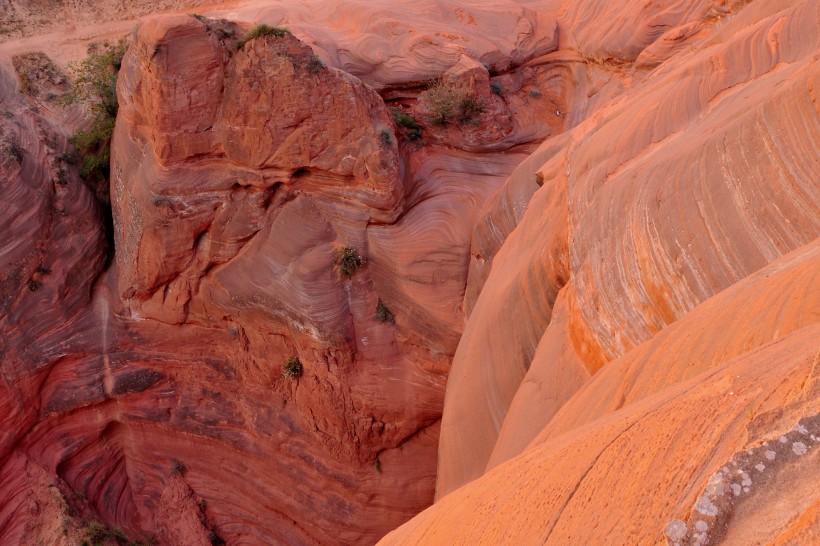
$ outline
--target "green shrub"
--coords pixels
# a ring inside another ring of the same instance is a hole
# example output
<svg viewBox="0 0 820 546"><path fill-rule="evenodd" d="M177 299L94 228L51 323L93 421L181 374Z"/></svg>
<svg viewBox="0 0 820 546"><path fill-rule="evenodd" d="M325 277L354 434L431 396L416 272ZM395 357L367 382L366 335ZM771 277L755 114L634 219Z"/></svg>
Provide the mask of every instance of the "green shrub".
<svg viewBox="0 0 820 546"><path fill-rule="evenodd" d="M71 139L71 143L81 152L82 160L79 174L86 182L94 182L97 187L99 197L107 197L107 181L110 170L110 142L118 109L116 87L118 72L129 43L123 38L113 44L106 42L89 46L87 58L78 63L70 63L69 68L75 76L74 89L63 100L68 103L90 101L93 119L89 130L76 132Z"/></svg>
<svg viewBox="0 0 820 546"><path fill-rule="evenodd" d="M266 24L259 24L251 30L237 42L237 49L242 49L246 43L254 39L267 36L282 37L291 33L288 29L280 27L273 27Z"/></svg>
<svg viewBox="0 0 820 546"><path fill-rule="evenodd" d="M537 89L533 89L529 91L529 96L535 98L537 98L541 96L541 92Z"/></svg>
<svg viewBox="0 0 820 546"><path fill-rule="evenodd" d="M364 264L364 260L353 247L341 247L336 249L334 260L334 266L339 278L350 277Z"/></svg>
<svg viewBox="0 0 820 546"><path fill-rule="evenodd" d="M288 358L283 366L282 376L286 379L293 377L300 377L303 372L303 368L302 364L300 360L297 356L293 356Z"/></svg>
<svg viewBox="0 0 820 546"><path fill-rule="evenodd" d="M91 127L86 131L79 131L72 136L71 142L82 154L82 160L79 171L82 178L88 180L96 178L108 178L110 170L110 142L115 123L115 118L110 117L106 114L96 112Z"/></svg>
<svg viewBox="0 0 820 546"><path fill-rule="evenodd" d="M386 307L379 297L377 304L374 319L380 322L384 323L395 324L395 318L391 311Z"/></svg>
<svg viewBox="0 0 820 546"><path fill-rule="evenodd" d="M32 279L30 279L27 283L28 288L31 292L35 292L41 288L42 287L42 283L36 280Z"/></svg>
<svg viewBox="0 0 820 546"><path fill-rule="evenodd" d="M117 117L118 105L116 91L117 76L125 53L128 47L128 42L124 37L113 44L109 42L94 43L89 46L86 58L78 63L74 62L69 63L69 68L75 76L74 89L66 99L69 103L90 100L96 104L111 118Z"/></svg>
<svg viewBox="0 0 820 546"><path fill-rule="evenodd" d="M503 88L500 82L491 82L490 84L491 92L499 96L503 96Z"/></svg>
<svg viewBox="0 0 820 546"><path fill-rule="evenodd" d="M421 129L417 121L410 115L399 108L390 108L390 111L396 123L400 128L405 129L408 139L412 141L419 140L422 136Z"/></svg>

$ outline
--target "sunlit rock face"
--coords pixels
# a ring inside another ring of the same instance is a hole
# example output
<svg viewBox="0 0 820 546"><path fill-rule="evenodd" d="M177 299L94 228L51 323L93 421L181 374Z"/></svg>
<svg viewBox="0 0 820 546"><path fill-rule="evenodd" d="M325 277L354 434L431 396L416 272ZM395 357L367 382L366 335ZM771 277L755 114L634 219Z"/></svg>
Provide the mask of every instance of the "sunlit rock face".
<svg viewBox="0 0 820 546"><path fill-rule="evenodd" d="M819 9L815 1L680 3L662 6L625 1L595 11L588 1L554 13L563 32L555 58L579 54L587 60L586 105L571 112L572 128L550 139L516 169L485 210L476 227L466 297L469 316L448 380L440 444L436 504L384 539L384 544L445 543L633 544L798 543L818 534L817 496L797 484L820 479L816 465L818 388L818 323L820 319L820 210L818 142L820 125L816 101ZM624 31L610 20L622 16L661 23L652 32Z"/></svg>
<svg viewBox="0 0 820 546"><path fill-rule="evenodd" d="M438 496L444 495L522 450L591 376L685 316L698 305L785 254L813 242L820 233L817 184L820 174L814 143L819 131L815 93L817 78L816 4L805 2L780 3L754 2L747 6L727 6L718 12L691 10L690 2L658 15L670 27L665 34L617 37L604 31L610 24L578 6L565 15L567 47L596 21L610 46L582 45L582 53L596 60L589 73L607 72L606 83L592 83L601 93L618 92L617 96L585 113L581 107L570 115L585 116L575 127L548 141L514 172L477 224L467 294L472 310L454 360L446 397L439 459ZM668 56L649 67L637 62L662 51ZM646 14L637 3L622 2L621 9ZM612 49L612 41L625 40L621 50ZM772 337L786 333L775 324ZM816 307L808 306L809 316L816 317ZM732 336L717 329L715 336ZM527 201L526 213L518 205Z"/></svg>

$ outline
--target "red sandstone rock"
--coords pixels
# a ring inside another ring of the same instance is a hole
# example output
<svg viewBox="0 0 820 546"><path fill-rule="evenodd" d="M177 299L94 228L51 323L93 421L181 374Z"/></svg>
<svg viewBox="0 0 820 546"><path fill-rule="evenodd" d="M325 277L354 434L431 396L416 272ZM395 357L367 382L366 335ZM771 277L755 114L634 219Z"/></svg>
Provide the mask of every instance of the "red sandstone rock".
<svg viewBox="0 0 820 546"><path fill-rule="evenodd" d="M16 94L13 78L0 68L0 136L25 144L20 162L10 146L0 161L0 229L0 315L0 542L31 544L81 542L95 520L136 540L153 534L161 544L235 543L371 543L430 504L437 479L439 502L385 538L385 543L688 543L705 532L714 540L809 544L817 534L817 456L818 220L817 105L818 6L807 0L649 3L626 0L506 4L479 2L289 3L235 2L214 13L241 24L174 15L145 21L123 65L119 87L121 108L113 146L114 264L103 274L105 245L99 207L60 157L77 115ZM426 105L419 83L442 77L468 89L485 107L474 123L424 126L420 143L396 126L384 102L424 120ZM64 62L89 34L2 44L0 58L37 46ZM254 39L237 52L234 43L252 21L287 26L291 35ZM354 246L364 263L350 279L340 279L332 264L339 246ZM298 354L304 370L299 378L283 378L283 363ZM373 317L379 299L395 314L395 326ZM455 352L445 401L443 387ZM110 19L109 5L93 17Z"/></svg>
<svg viewBox="0 0 820 546"><path fill-rule="evenodd" d="M15 338L4 355L4 367L18 366L25 347L43 369L10 378L0 397L15 435L2 445L14 457L22 453L87 498L89 514L138 538L154 534L161 543L201 542L213 531L226 540L265 543L371 543L433 501L438 431L446 373L463 325L462 305L472 227L480 208L531 148L527 144L548 134L557 125L537 122L560 96L545 88L545 101L524 100L528 88L550 80L549 71L526 68L508 75L508 96L494 99L511 122L489 158L467 139L449 144L426 129L423 144L398 141L392 117L374 88L347 73L318 62L312 51L292 35L252 39L239 52L215 22L178 15L145 21L123 63L119 81L120 113L112 147L112 196L115 230L114 264L102 278L86 277L72 288L91 296L53 336ZM504 67L554 47L554 25L538 25L534 13L519 10L503 16L504 24L521 22L520 52L485 45L484 51ZM339 278L332 261L339 246L353 246L365 261L351 279ZM29 505L7 501L9 533L16 533ZM304 370L300 378L283 378L284 361L298 354ZM394 100L415 114L418 91L397 91ZM26 540L56 540L50 527L25 530ZM379 299L394 313L395 325L374 319ZM71 525L82 533L92 523L84 516ZM491 126L469 127L477 135L492 133ZM39 307L44 323L56 315ZM26 481L19 490L42 487ZM40 401L24 411L25 399ZM491 95L486 79L480 93ZM414 57L415 74L423 68Z"/></svg>

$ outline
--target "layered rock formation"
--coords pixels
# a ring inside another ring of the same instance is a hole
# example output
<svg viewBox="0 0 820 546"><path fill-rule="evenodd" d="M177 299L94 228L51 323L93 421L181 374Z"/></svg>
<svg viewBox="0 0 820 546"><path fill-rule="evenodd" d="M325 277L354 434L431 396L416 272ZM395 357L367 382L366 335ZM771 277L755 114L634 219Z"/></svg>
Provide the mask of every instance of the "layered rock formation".
<svg viewBox="0 0 820 546"><path fill-rule="evenodd" d="M517 169L487 209L475 232L467 299L470 315L450 372L442 427L436 504L383 541L387 543L565 543L616 544L810 543L818 537L817 495L796 484L820 480L816 465L818 377L820 170L816 143L820 129L816 96L819 12L815 2L761 2L697 8L681 3L658 14L665 32L625 35L602 32L589 42L579 37L602 22L593 11L556 11L562 33L555 62L567 62L577 49L610 78L592 88L592 100L573 114L577 126L550 140ZM600 94L619 93L615 100L593 104ZM638 6L623 1L615 9L634 12ZM514 204L529 199L526 214Z"/></svg>
<svg viewBox="0 0 820 546"><path fill-rule="evenodd" d="M698 304L788 252L811 242L818 236L817 152L813 145L819 130L813 93L817 77L816 4L796 2L786 7L763 2L740 10L718 25L709 19L688 20L694 13L683 8L675 25L698 26L704 36L671 29L690 42L679 55L649 72L643 65L613 66L611 80L625 79L633 88L602 107L561 138L545 142L534 161L516 173L479 223L474 251L468 295L480 292L455 358L448 388L441 443L438 495L444 494L521 451L583 383L606 363L625 354L676 321ZM516 224L515 200L524 199L537 188L536 177L543 185L529 203L528 213ZM515 316L517 320L499 323L498 316ZM486 275L486 260L493 259L490 275ZM630 46L635 63L640 52Z"/></svg>
<svg viewBox="0 0 820 546"><path fill-rule="evenodd" d="M68 183L92 208L71 214L97 237L71 232L92 248L88 257L56 238L54 244L71 259L61 270L53 265L39 295L66 285L83 299L33 300L25 283L41 277L31 244L16 243L8 252L29 269L8 274L10 308L1 325L10 342L2 348L8 435L3 441L3 541L71 543L91 538L155 538L161 543L371 543L433 501L438 430L446 373L461 332L471 230L480 208L536 143L563 125L553 109L565 99L555 74L541 68L516 68L521 62L555 48L555 26L518 7L499 20L505 27L523 24L518 43L505 49L486 43L480 53L508 71L491 77L503 84L504 96L492 93L490 72L475 52L460 44L445 46L456 53L439 71L484 107L474 118L442 127L430 125L420 96L431 74L414 52L404 53L411 68L390 80L372 78L373 66L355 75L336 68L327 48L312 49L299 39L297 26L238 44L251 25L185 15L150 19L141 25L120 69L118 92L120 107L112 147L113 246L107 249L101 211L63 157L65 142L19 168L9 161L9 202L23 211L27 198L17 189L28 184L48 196L51 180L26 174L53 161L69 173ZM58 133L67 113L35 93L20 98L8 76L7 95L22 109L42 108L38 122ZM379 87L391 106L419 119L423 140L410 140L373 86ZM361 262L344 275L337 258L345 248ZM42 228L14 212L4 217L36 234ZM285 363L298 357L302 375L290 376ZM20 302L33 302L28 315L18 317ZM44 249L46 261L60 263L54 250ZM275 24L274 16L256 13L253 18ZM413 20L396 27L409 37ZM377 314L378 301L388 309L389 319ZM64 280L63 268L84 273ZM52 329L42 334L35 326L38 320ZM465 27L473 15L459 8ZM528 91L541 87L537 101Z"/></svg>
<svg viewBox="0 0 820 546"><path fill-rule="evenodd" d="M0 231L10 234L0 242L0 542L65 544L151 540L166 544L366 544L378 541L400 544L599 544L810 543L818 534L817 474L820 269L818 68L820 12L812 0L616 2L328 2L237 2L213 7L208 16L166 15L141 22L118 75L119 114L112 145L112 232L106 229L106 211L77 177L66 139L84 111L60 107L51 89L19 94L24 77L42 86L41 67L66 60L94 30L0 44ZM476 105L440 126L430 78L438 78ZM237 41L258 22L279 26L254 39ZM134 7L127 16L173 5L167 2ZM28 4L14 1L9 9L25 15ZM99 20L123 15L108 5ZM36 21L19 33L37 33Z"/></svg>

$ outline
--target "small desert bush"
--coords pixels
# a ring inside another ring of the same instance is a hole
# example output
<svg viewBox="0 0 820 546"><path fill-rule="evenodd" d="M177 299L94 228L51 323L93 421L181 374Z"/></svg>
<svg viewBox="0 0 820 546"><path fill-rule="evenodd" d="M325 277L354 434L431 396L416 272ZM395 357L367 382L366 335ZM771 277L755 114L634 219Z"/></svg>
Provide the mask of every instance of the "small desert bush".
<svg viewBox="0 0 820 546"><path fill-rule="evenodd" d="M392 134L389 130L385 129L381 129L379 132L379 140L382 147L390 147L393 142Z"/></svg>
<svg viewBox="0 0 820 546"><path fill-rule="evenodd" d="M465 122L476 123L479 115L484 112L484 107L482 103L473 96L468 96L462 100L459 106L460 118L459 116L460 121Z"/></svg>
<svg viewBox="0 0 820 546"><path fill-rule="evenodd" d="M290 33L290 31L285 28L279 27L275 27L265 24L259 24L251 30L237 42L237 49L242 49L245 44L250 41L257 38L269 36L282 37Z"/></svg>
<svg viewBox="0 0 820 546"><path fill-rule="evenodd" d="M288 358L283 366L282 376L287 379L293 377L300 377L303 371L303 367L301 362L299 358L294 356Z"/></svg>
<svg viewBox="0 0 820 546"><path fill-rule="evenodd" d="M339 278L352 277L355 272L364 264L364 259L357 253L356 249L349 247L340 247L336 249L334 259L334 267Z"/></svg>
<svg viewBox="0 0 820 546"><path fill-rule="evenodd" d="M22 148L12 137L8 137L0 143L0 147L5 155L9 157L17 163L20 164L22 163L24 153Z"/></svg>
<svg viewBox="0 0 820 546"><path fill-rule="evenodd" d="M493 94L495 94L499 96L503 96L503 88L501 83L499 82L491 82L490 87L491 90Z"/></svg>
<svg viewBox="0 0 820 546"><path fill-rule="evenodd" d="M112 544L124 545L139 544L143 542L130 542L123 529L95 522L89 525L84 532L88 540L83 542L92 546L101 546L105 544Z"/></svg>
<svg viewBox="0 0 820 546"><path fill-rule="evenodd" d="M393 314L384 304L380 298L378 300L374 317L378 321L384 323L395 324L395 318Z"/></svg>
<svg viewBox="0 0 820 546"><path fill-rule="evenodd" d="M324 64L318 56L312 55L308 60L306 65L309 72L313 74L319 73L325 66Z"/></svg>
<svg viewBox="0 0 820 546"><path fill-rule="evenodd" d="M463 122L474 122L478 115L484 111L484 107L479 100L467 89L459 87L450 82L439 80L430 85L428 89L422 95L427 101L429 105L431 122L435 125L445 125L449 122L456 120Z"/></svg>
<svg viewBox="0 0 820 546"><path fill-rule="evenodd" d="M123 38L114 44L107 42L89 45L87 57L78 63L70 63L69 68L75 76L74 88L63 100L68 103L83 102L91 102L92 123L88 130L75 133L71 139L72 144L81 152L82 160L79 173L83 179L96 185L108 180L110 168L110 140L113 133L118 107L116 88L118 73L129 43Z"/></svg>
<svg viewBox="0 0 820 546"><path fill-rule="evenodd" d="M406 130L407 138L412 141L419 140L422 136L421 129L417 121L410 115L399 108L390 108L390 111L397 125L401 128Z"/></svg>

